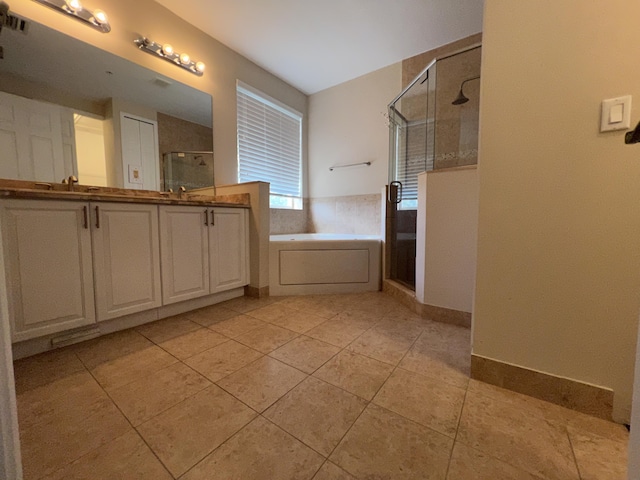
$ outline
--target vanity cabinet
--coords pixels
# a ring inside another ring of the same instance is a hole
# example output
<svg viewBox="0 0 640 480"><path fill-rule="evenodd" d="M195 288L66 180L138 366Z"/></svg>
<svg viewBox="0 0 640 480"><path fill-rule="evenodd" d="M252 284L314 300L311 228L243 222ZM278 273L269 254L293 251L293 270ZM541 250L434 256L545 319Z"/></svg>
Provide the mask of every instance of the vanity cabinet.
<svg viewBox="0 0 640 480"><path fill-rule="evenodd" d="M97 320L102 321L123 316L158 307L162 304L160 276L160 253L158 229L158 209L157 205L101 202L91 202L90 206L91 218L90 227L93 244L93 261L95 285L95 296Z"/></svg>
<svg viewBox="0 0 640 480"><path fill-rule="evenodd" d="M24 200L12 200L0 201L5 268L7 277L8 301L12 330L12 338L14 342L54 333L94 323L95 318L91 237L88 222L88 204L83 202Z"/></svg>
<svg viewBox="0 0 640 480"><path fill-rule="evenodd" d="M248 214L246 209L179 206L160 206L160 234L163 294L163 304L169 304L248 285Z"/></svg>
<svg viewBox="0 0 640 480"><path fill-rule="evenodd" d="M0 203L0 216L13 342L23 341L141 312L167 305L248 285L248 211L243 208L222 208L199 206L181 206L138 203L16 199L3 199Z"/></svg>

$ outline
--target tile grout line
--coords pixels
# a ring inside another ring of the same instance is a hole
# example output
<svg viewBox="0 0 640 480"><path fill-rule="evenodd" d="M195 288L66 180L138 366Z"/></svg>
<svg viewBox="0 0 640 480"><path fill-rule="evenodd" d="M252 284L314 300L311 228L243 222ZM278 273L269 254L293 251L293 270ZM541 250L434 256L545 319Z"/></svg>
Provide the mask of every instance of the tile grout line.
<svg viewBox="0 0 640 480"><path fill-rule="evenodd" d="M336 444L327 457L327 462L333 454L343 441L344 439L352 429L353 427L358 421L367 409L373 402L373 400L382 388L384 385L395 371L396 368L394 368L385 379L380 386L373 395L370 400L364 399L368 402L367 403L360 413L341 437ZM418 336L414 341L405 354L399 363L404 359L404 357L413 346L417 340ZM343 348L343 349L340 353L345 350L346 350L348 346ZM338 464L337 465L344 470L344 468L344 467ZM349 474L353 475L352 473L347 470L345 470ZM378 407L379 407L377 404L373 404ZM373 328L373 325L372 327L369 328ZM359 338L358 336L356 339ZM329 382L324 382L327 383ZM404 418L406 417L401 417Z"/></svg>
<svg viewBox="0 0 640 480"><path fill-rule="evenodd" d="M564 430L570 445L573 460L576 467L576 470L578 474L578 480L582 480L583 478L577 459L571 438L571 437L568 430L565 425Z"/></svg>
<svg viewBox="0 0 640 480"><path fill-rule="evenodd" d="M465 408L467 399L468 391L468 383L466 388L462 404L460 410L456 427L456 431L451 448L451 452L450 453L446 471L445 480L447 479L451 465L454 450L456 445L463 413Z"/></svg>
<svg viewBox="0 0 640 480"><path fill-rule="evenodd" d="M166 465L162 461L156 453L147 442L145 438L142 436L138 430L124 413L104 387L93 374L86 366L82 360L78 357L81 362L85 367L96 383L100 387L111 402L129 424L132 429L147 447L152 454L158 461L160 464L171 477L175 478Z"/></svg>

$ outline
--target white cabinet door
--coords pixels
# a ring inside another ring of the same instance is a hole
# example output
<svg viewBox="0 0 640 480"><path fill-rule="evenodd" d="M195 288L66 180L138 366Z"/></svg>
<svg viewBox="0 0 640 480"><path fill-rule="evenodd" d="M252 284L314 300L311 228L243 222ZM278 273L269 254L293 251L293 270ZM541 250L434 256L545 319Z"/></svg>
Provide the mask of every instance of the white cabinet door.
<svg viewBox="0 0 640 480"><path fill-rule="evenodd" d="M3 237L10 313L13 341L20 341L95 323L90 231L85 220L89 204L80 202L24 200L2 200L0 204L3 226Z"/></svg>
<svg viewBox="0 0 640 480"><path fill-rule="evenodd" d="M157 122L136 117L122 113L121 121L122 158L123 164L124 188L134 189L159 190L159 166Z"/></svg>
<svg viewBox="0 0 640 480"><path fill-rule="evenodd" d="M65 133L70 142L71 128L66 121L64 133L62 127L64 115L62 107L0 92L0 150L3 156L0 165L0 177L27 180L58 182L75 172L75 159L64 142Z"/></svg>
<svg viewBox="0 0 640 480"><path fill-rule="evenodd" d="M248 210L240 208L215 208L210 210L209 248L210 256L210 274L211 294L243 286L248 284L248 260L249 256L248 233Z"/></svg>
<svg viewBox="0 0 640 480"><path fill-rule="evenodd" d="M210 286L209 281L208 209L203 207L181 206L159 206L161 260L162 268L162 290L163 304L169 304L202 296L208 294Z"/></svg>
<svg viewBox="0 0 640 480"><path fill-rule="evenodd" d="M102 321L142 311L161 306L160 257L158 230L158 207L154 205L115 203L95 203L91 202L91 228L93 244L93 258L97 320Z"/></svg>

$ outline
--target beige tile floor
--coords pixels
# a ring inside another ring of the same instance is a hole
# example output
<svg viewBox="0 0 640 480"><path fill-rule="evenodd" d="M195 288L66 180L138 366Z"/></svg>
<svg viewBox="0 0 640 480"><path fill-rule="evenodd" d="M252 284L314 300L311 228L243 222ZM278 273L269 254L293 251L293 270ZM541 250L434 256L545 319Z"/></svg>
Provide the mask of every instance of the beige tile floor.
<svg viewBox="0 0 640 480"><path fill-rule="evenodd" d="M469 379L470 330L421 319L381 292L352 295L308 296L257 300L242 298L19 361L15 365L25 479L199 479L332 480L346 479L531 480L625 480L627 435L626 428Z"/></svg>

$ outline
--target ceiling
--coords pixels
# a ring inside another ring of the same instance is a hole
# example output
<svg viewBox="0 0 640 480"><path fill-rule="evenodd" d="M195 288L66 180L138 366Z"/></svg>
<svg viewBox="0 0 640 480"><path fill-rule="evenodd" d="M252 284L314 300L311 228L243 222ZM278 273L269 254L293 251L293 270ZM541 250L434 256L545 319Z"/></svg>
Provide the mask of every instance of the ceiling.
<svg viewBox="0 0 640 480"><path fill-rule="evenodd" d="M155 0L185 20L305 93L312 94L434 48L482 31L483 0L220 0Z"/></svg>

